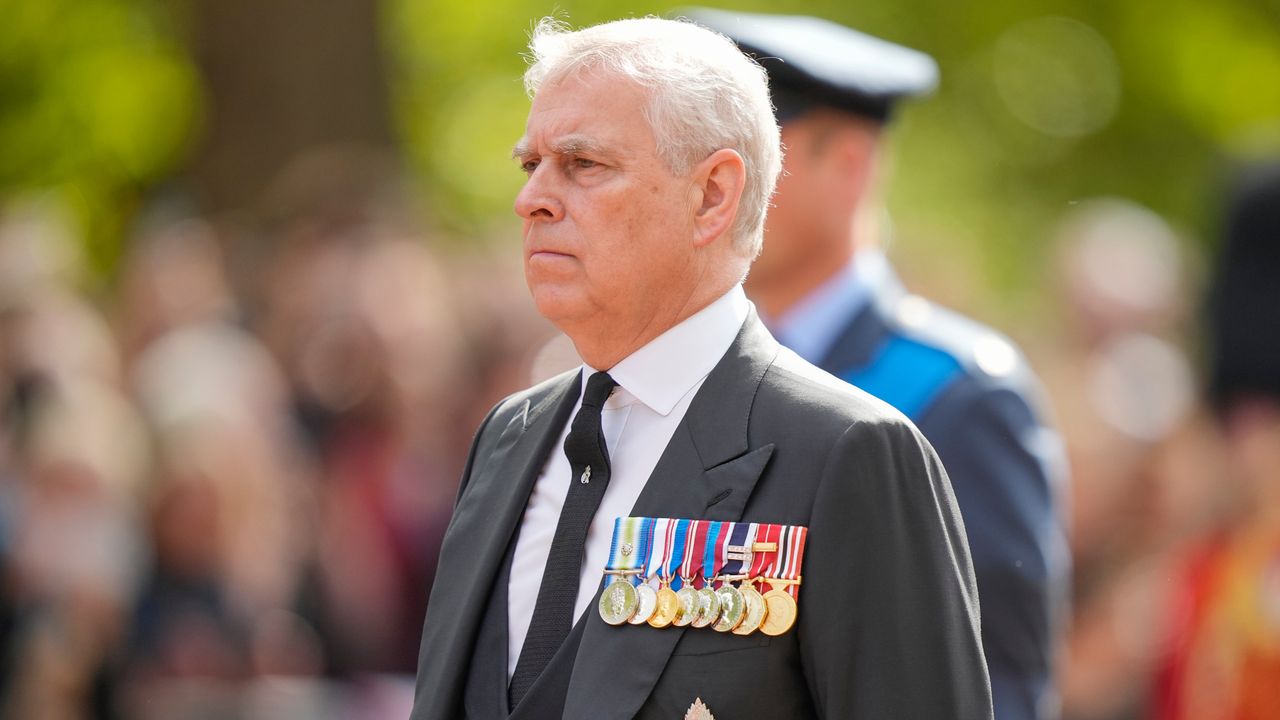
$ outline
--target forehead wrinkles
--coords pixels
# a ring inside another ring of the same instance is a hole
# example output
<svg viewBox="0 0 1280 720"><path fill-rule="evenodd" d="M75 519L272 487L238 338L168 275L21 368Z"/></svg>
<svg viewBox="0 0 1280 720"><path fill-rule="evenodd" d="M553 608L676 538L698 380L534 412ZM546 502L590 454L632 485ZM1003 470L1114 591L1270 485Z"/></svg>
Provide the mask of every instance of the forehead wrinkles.
<svg viewBox="0 0 1280 720"><path fill-rule="evenodd" d="M647 92L636 83L604 73L577 72L564 75L544 84L534 99L525 134L514 146L513 155L517 157L540 154L582 154L632 158L654 154L656 146L653 130L647 118Z"/></svg>

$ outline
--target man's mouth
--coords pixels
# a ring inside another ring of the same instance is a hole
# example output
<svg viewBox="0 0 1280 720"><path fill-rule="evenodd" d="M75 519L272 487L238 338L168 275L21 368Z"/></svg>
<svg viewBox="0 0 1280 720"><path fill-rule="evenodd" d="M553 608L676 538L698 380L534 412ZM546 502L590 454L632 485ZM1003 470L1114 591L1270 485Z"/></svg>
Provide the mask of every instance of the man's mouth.
<svg viewBox="0 0 1280 720"><path fill-rule="evenodd" d="M571 253L549 248L532 248L528 253L528 258L542 257L546 258L563 257L574 257Z"/></svg>

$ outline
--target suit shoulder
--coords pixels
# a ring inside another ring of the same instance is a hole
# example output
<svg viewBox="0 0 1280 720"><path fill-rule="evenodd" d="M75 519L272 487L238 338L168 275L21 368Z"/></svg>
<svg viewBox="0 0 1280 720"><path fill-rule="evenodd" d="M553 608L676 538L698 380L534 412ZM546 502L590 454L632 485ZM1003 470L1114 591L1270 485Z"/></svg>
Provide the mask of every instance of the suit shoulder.
<svg viewBox="0 0 1280 720"><path fill-rule="evenodd" d="M860 484L885 485L905 484L923 488L918 481L930 479L938 460L931 444L912 420L890 404L810 364L791 351L782 349L764 379L751 417L762 417L755 430L760 440L776 443L778 454L820 463L823 469L812 476L818 483L829 477L837 484L847 484L850 478L861 478Z"/></svg>
<svg viewBox="0 0 1280 720"><path fill-rule="evenodd" d="M791 415L799 412L812 429L821 426L841 433L853 424L893 425L900 424L914 427L909 419L890 404L852 385L806 361L789 349L782 348L762 383L760 402L781 406Z"/></svg>

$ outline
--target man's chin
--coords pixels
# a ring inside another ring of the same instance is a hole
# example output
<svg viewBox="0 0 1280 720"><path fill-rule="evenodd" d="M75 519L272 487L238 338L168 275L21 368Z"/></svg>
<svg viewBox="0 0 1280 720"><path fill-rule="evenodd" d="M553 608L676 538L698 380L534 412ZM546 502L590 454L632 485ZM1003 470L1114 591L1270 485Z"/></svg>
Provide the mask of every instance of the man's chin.
<svg viewBox="0 0 1280 720"><path fill-rule="evenodd" d="M571 326L580 321L586 315L586 304L577 294L560 287L551 286L545 283L537 284L531 281L530 289L536 309L543 317L565 332L567 326Z"/></svg>

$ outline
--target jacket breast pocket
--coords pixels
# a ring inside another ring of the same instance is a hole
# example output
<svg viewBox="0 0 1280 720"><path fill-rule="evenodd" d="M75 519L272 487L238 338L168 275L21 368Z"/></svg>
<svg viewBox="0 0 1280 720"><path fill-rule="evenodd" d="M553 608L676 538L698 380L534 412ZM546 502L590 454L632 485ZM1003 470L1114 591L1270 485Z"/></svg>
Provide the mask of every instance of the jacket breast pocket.
<svg viewBox="0 0 1280 720"><path fill-rule="evenodd" d="M769 645L771 637L758 632L747 636L736 635L730 632L717 632L709 628L703 629L688 628L672 652L673 656L686 656L707 655L765 647Z"/></svg>
<svg viewBox="0 0 1280 720"><path fill-rule="evenodd" d="M743 636L698 629L687 629L674 648L659 679L637 715L636 720L666 720L683 717L695 700L700 698L716 718L786 718L790 720L808 720L815 717L794 638L787 636L773 638L759 633Z"/></svg>

